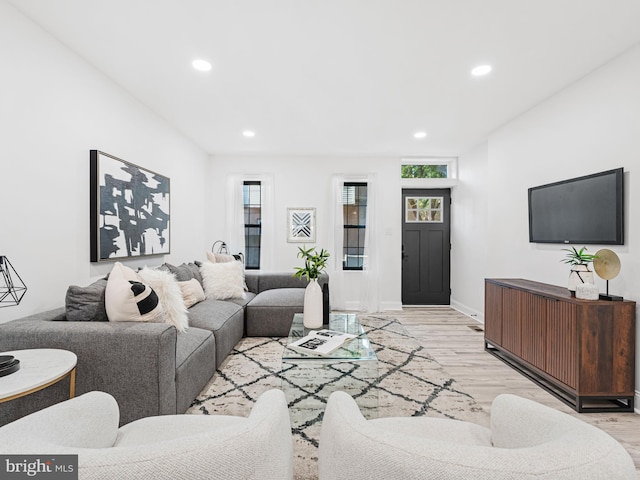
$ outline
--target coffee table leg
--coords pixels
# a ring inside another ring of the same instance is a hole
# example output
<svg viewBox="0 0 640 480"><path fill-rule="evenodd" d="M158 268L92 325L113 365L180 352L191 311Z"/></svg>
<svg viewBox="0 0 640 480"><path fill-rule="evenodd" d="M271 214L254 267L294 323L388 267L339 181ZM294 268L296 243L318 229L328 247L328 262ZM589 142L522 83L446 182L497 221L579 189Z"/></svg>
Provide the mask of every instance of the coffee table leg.
<svg viewBox="0 0 640 480"><path fill-rule="evenodd" d="M75 394L75 386L76 372L76 368L73 368L70 373L70 398L74 398Z"/></svg>

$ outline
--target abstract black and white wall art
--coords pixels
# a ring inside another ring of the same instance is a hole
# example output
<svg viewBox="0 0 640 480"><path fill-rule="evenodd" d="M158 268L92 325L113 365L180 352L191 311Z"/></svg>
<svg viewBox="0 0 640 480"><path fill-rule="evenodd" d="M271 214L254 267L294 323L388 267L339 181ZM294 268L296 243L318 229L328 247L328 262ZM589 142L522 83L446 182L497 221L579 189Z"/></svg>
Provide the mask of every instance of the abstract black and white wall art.
<svg viewBox="0 0 640 480"><path fill-rule="evenodd" d="M288 208L288 242L301 242L314 243L316 235L315 232L315 208Z"/></svg>
<svg viewBox="0 0 640 480"><path fill-rule="evenodd" d="M170 178L161 175L97 150L90 150L90 173L91 243L90 254L92 262L170 253Z"/></svg>

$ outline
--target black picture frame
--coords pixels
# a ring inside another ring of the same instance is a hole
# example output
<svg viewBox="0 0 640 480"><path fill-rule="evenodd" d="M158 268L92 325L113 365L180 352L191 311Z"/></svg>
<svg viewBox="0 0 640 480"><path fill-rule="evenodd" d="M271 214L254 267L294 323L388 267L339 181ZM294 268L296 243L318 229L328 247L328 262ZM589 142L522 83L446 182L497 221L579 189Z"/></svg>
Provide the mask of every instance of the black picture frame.
<svg viewBox="0 0 640 480"><path fill-rule="evenodd" d="M98 150L90 150L90 262L99 262L166 254L170 254L170 178Z"/></svg>

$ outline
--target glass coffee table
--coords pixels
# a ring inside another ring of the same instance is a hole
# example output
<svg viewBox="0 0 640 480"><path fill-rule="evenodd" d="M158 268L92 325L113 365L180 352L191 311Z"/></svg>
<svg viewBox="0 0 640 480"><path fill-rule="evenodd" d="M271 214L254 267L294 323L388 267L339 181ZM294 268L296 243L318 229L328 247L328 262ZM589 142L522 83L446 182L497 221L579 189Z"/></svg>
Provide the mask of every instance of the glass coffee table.
<svg viewBox="0 0 640 480"><path fill-rule="evenodd" d="M378 362L376 354L355 314L337 314L330 314L329 325L322 328L358 335L357 337L328 355L318 355L300 352L284 347L282 358L282 387L288 402L292 425L295 427L317 421L324 411L329 395L334 391L341 390L351 395L357 402L364 416L368 418L376 418L378 410L378 390L369 388L370 384L378 378ZM295 314L287 342L289 344L307 335L311 331L303 326L303 314Z"/></svg>

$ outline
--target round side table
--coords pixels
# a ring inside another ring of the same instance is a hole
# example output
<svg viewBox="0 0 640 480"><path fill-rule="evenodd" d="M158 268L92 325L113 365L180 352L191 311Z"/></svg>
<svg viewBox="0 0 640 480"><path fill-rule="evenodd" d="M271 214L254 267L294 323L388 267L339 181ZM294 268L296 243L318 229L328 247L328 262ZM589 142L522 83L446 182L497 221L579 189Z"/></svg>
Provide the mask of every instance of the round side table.
<svg viewBox="0 0 640 480"><path fill-rule="evenodd" d="M75 379L77 356L69 351L58 349L28 349L4 352L0 352L0 355L11 355L20 361L20 369L16 372L6 376L0 377L0 403L22 397L43 389L58 382L70 375L70 399L75 396Z"/></svg>

